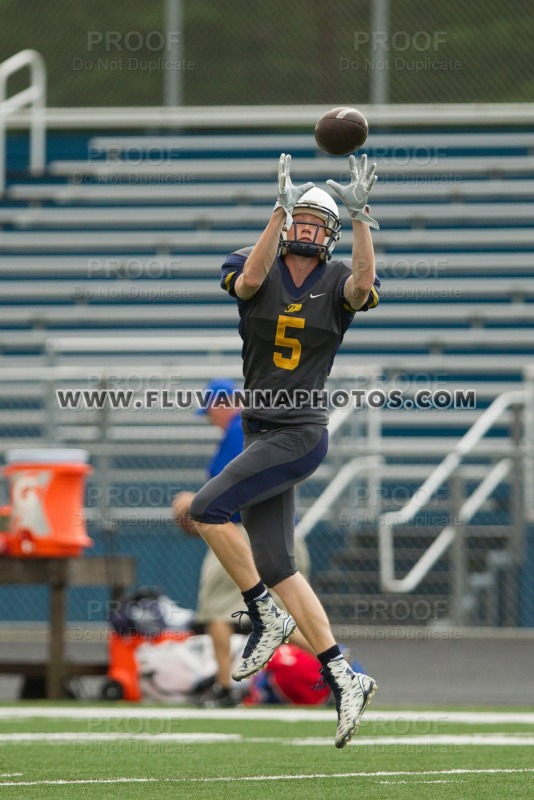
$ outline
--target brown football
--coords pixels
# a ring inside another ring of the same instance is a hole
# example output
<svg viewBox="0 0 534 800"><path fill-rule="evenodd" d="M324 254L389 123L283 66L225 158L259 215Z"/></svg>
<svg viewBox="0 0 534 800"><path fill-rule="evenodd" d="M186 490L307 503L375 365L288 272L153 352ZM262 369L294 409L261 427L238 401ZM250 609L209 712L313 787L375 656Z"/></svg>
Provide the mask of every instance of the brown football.
<svg viewBox="0 0 534 800"><path fill-rule="evenodd" d="M317 122L314 133L316 141L320 149L331 155L347 155L352 153L365 143L368 133L368 123L363 114L356 109L348 107L339 107L326 112Z"/></svg>

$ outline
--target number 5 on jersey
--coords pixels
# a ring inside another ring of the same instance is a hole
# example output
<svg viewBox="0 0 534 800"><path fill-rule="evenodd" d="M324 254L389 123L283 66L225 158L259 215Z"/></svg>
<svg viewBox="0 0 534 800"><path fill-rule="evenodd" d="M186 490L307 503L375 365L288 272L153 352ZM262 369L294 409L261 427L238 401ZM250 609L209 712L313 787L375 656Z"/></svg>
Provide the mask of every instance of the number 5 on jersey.
<svg viewBox="0 0 534 800"><path fill-rule="evenodd" d="M303 329L305 325L305 319L303 318L279 315L277 325L275 340L275 346L287 348L291 349L291 355L288 357L275 350L273 354L273 361L277 367L288 370L293 370L298 366L300 359L302 347L301 343L298 339L286 336L286 330L289 328L296 328Z"/></svg>

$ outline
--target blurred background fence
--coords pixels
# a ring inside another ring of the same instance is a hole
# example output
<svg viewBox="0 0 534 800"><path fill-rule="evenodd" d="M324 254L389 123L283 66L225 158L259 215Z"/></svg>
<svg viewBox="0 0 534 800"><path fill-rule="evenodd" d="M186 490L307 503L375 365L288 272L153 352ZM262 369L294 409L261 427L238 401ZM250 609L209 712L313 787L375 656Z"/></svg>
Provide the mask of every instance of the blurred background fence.
<svg viewBox="0 0 534 800"><path fill-rule="evenodd" d="M440 104L531 101L534 67L531 43L534 11L515 0L433 5L422 2L241 2L81 3L56 0L20 10L20 4L0 0L3 30L0 59L32 46L44 55L48 74L48 106L66 106L47 138L47 161L41 176L27 170L27 133L9 134L6 187L0 207L0 436L3 449L52 445L86 447L94 467L84 502L95 553L134 553L140 582L160 584L179 605L194 607L204 543L179 534L168 511L175 490L199 488L218 435L193 413L164 410L60 410L56 388L134 388L136 400L147 389L201 388L213 376L240 378L240 349L235 304L218 289L218 269L227 252L255 241L273 206L278 153L292 152L294 180L347 180L347 162L326 157L314 144L312 120L339 102L365 106L372 129L365 150L378 164L373 210L382 225L374 240L383 287L379 309L356 317L337 358L330 388L400 388L412 402L417 389L475 392L475 407L363 409L345 417L333 433L329 458L299 492L299 513L312 558L312 580L335 622L349 624L534 626L534 408L531 366L534 360L534 141L531 104L524 102L513 122L498 106L465 109L460 123ZM45 589L0 587L0 618L8 623L45 621L48 612ZM105 592L97 587L69 592L69 618L87 623L106 619ZM449 471L460 441L505 391L521 394ZM122 133L102 129L100 111L80 121L70 106L109 106ZM160 104L183 102L185 109L163 128L157 123ZM344 232L335 254L350 256L347 214L341 209ZM136 111L121 118L121 106L155 106L152 117ZM239 116L229 107L226 118L208 106L244 105ZM21 75L9 80L10 93L27 85ZM419 119L395 106L414 103ZM204 123L193 118L196 104L204 106Z"/></svg>
<svg viewBox="0 0 534 800"><path fill-rule="evenodd" d="M532 565L532 510L524 493L534 452L531 441L524 438L528 409L533 403L534 385L509 392L512 402L487 426L489 436L472 439L471 446L452 448L457 460L448 453L452 440L441 427L448 422L443 410L398 411L364 404L362 408L333 410L331 421L331 444L327 460L299 490L297 533L306 537L312 561L312 581L336 624L421 625L432 628L448 625L517 626L534 627L534 606L530 576ZM122 343L90 339L71 341L73 353L85 349L76 366L3 367L0 395L3 448L54 446L87 447L94 470L87 484L85 516L95 545L88 553L110 556L109 571L114 571L113 556L120 553L136 556L139 584L159 586L184 608L195 608L200 565L206 545L178 532L169 509L175 492L200 488L219 433L190 410L167 409L177 391L201 389L212 373L239 378L231 348L221 355L216 341L205 347L201 365L184 364L184 351L194 349L194 331L187 340L168 341L166 348L176 362L174 366L123 364L129 355ZM395 382L395 371L361 363L349 356L334 372L329 387L340 392L388 393ZM44 587L0 588L0 605L4 622L45 621L48 614ZM70 589L69 620L94 623L106 621L108 608L104 588ZM76 408L60 408L57 392L82 389L91 393L107 391L121 402L107 400L91 410L81 400ZM95 364L97 350L104 349L103 359L123 349L122 365L108 368ZM449 423L460 429L476 419L470 410L453 410ZM407 388L404 375L404 401L413 406L422 373ZM149 337L142 348L157 351L161 345ZM146 409L146 391L158 398L152 409ZM8 503L7 484L3 482L1 502ZM454 382L442 381L442 392L451 391ZM120 407L126 392L131 392L127 408ZM445 547L430 557L445 536ZM489 419L497 401L483 413ZM59 340L48 339L51 350ZM433 426L442 437L431 436ZM418 432L401 431L403 425Z"/></svg>
<svg viewBox="0 0 534 800"><path fill-rule="evenodd" d="M429 3L424 0L346 0L288 3L284 0L230 0L224 4L210 0L114 0L113 4L102 0L50 0L46 3L25 4L23 14L18 0L1 0L2 36L0 42L0 61L27 47L39 50L46 60L50 77L49 106L154 106L177 102L186 105L312 104L425 103L504 102L530 101L534 92L534 8L523 0L482 0Z"/></svg>

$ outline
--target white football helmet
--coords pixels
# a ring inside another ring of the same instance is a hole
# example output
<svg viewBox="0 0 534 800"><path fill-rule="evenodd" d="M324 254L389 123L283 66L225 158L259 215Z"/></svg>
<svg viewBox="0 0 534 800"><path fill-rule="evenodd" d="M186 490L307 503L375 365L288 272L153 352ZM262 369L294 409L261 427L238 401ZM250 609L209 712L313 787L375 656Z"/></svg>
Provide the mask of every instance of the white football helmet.
<svg viewBox="0 0 534 800"><path fill-rule="evenodd" d="M298 219L294 219L293 239L288 239L286 231L282 231L280 242L280 256L289 253L310 257L318 255L323 262L331 258L335 245L340 237L341 224L337 204L328 193L319 188L314 187L303 194L292 210L293 218L305 213L314 215L321 219L324 224L317 223L315 239L321 227L326 229L326 234L323 244L318 244L314 242L298 242Z"/></svg>

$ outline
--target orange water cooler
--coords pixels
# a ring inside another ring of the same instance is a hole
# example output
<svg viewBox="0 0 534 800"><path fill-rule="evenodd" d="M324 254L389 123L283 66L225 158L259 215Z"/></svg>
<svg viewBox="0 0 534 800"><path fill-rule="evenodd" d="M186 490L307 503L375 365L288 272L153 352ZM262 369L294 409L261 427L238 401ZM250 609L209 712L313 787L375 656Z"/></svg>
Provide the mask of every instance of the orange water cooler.
<svg viewBox="0 0 534 800"><path fill-rule="evenodd" d="M9 511L6 535L6 548L9 555L18 556L53 558L78 556L94 542L87 536L83 514L85 479L92 469L87 463L89 453L83 449L20 449L8 451L6 455L7 466L2 470L9 483L10 507L3 512Z"/></svg>

